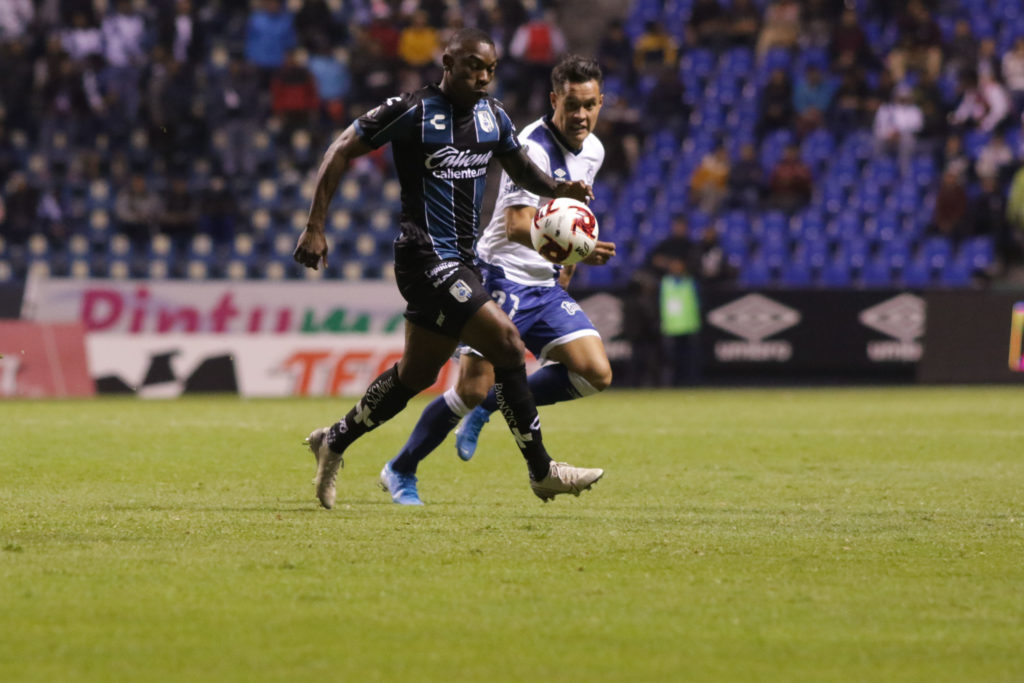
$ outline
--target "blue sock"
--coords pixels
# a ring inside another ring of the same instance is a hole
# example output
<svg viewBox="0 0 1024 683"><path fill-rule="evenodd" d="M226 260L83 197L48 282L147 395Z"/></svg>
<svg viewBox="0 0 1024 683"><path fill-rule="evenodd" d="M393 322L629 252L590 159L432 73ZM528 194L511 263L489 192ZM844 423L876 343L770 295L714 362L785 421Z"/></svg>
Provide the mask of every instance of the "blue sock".
<svg viewBox="0 0 1024 683"><path fill-rule="evenodd" d="M396 457L390 461L392 469L403 474L414 474L420 461L426 457L444 441L448 434L458 423L460 418L448 405L443 396L438 396L424 410L409 438Z"/></svg>
<svg viewBox="0 0 1024 683"><path fill-rule="evenodd" d="M528 384L536 405L550 405L555 403L579 398L581 394L570 381L568 369L560 363L555 363L544 366L528 377ZM493 388L492 388L480 406L491 413L497 410L497 402Z"/></svg>

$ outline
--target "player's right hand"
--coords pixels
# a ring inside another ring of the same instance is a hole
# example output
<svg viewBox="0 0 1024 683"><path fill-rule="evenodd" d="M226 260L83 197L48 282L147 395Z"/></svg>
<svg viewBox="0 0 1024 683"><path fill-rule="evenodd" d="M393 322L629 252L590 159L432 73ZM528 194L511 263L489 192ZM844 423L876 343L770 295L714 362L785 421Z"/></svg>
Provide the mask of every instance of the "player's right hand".
<svg viewBox="0 0 1024 683"><path fill-rule="evenodd" d="M307 227L301 234L293 254L294 260L306 267L316 270L321 262L326 269L327 259L328 247L324 231L311 230Z"/></svg>
<svg viewBox="0 0 1024 683"><path fill-rule="evenodd" d="M566 197L588 204L594 197L591 186L580 180L575 181L564 181L557 184L555 196L560 197Z"/></svg>
<svg viewBox="0 0 1024 683"><path fill-rule="evenodd" d="M597 240L594 249L582 262L591 265L605 265L616 253L616 248L614 242L608 242Z"/></svg>

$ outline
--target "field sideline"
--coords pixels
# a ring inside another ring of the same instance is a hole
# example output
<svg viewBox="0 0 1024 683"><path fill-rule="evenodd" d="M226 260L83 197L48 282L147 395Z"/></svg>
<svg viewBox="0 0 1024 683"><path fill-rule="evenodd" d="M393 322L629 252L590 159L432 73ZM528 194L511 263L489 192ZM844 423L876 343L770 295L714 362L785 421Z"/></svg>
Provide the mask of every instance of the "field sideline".
<svg viewBox="0 0 1024 683"><path fill-rule="evenodd" d="M451 438L420 469L421 509L397 507L376 486L377 473L403 442L425 402L417 398L405 412L352 447L340 476L337 510L319 510L310 484L315 462L299 443L309 429L330 422L349 408L351 400L248 401L225 398L0 403L0 681L815 681L1023 681L1024 672L1024 395L1016 388L621 391L543 409L546 443L557 458L606 469L606 478L579 498L562 497L544 506L528 489L524 464L499 417L486 428L477 457L466 465L456 458Z"/></svg>

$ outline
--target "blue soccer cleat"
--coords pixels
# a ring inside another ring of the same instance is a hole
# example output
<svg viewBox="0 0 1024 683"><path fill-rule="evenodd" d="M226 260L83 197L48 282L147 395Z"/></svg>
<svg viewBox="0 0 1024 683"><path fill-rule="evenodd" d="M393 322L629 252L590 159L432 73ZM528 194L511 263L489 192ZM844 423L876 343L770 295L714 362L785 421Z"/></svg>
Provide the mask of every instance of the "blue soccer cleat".
<svg viewBox="0 0 1024 683"><path fill-rule="evenodd" d="M465 416L460 422L455 431L457 455L464 461L469 461L473 456L477 447L479 435L483 425L489 422L490 413L483 408L478 406Z"/></svg>
<svg viewBox="0 0 1024 683"><path fill-rule="evenodd" d="M394 471L389 463L383 467L380 476L380 488L389 493L395 503L406 505L424 505L418 496L417 485L417 479L415 475L401 473Z"/></svg>

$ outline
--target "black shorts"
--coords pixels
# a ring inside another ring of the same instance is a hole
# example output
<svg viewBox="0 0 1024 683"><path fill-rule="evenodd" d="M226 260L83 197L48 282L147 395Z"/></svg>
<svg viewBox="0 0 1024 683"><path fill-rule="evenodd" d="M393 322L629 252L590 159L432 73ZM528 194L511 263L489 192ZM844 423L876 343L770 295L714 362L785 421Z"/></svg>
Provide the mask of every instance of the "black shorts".
<svg viewBox="0 0 1024 683"><path fill-rule="evenodd" d="M417 258L403 258L396 252L395 273L397 283L401 294L407 303L405 318L411 322L427 329L458 339L463 328L468 321L491 297L483 285L479 271L460 261Z"/></svg>

